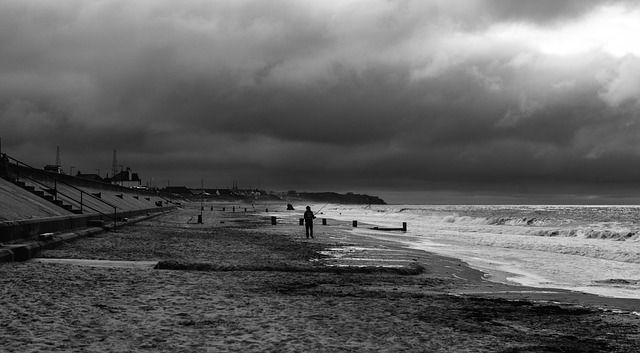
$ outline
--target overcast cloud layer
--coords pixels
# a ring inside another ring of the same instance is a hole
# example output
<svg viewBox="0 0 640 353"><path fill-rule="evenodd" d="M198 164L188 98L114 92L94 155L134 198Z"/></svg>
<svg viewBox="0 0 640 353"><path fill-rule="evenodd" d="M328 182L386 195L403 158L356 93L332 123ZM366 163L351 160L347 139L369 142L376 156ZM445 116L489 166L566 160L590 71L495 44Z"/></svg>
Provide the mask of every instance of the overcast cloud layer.
<svg viewBox="0 0 640 353"><path fill-rule="evenodd" d="M245 187L309 190L478 190L484 188L522 192L544 185L547 191L566 185L632 186L640 177L640 42L635 37L640 31L640 3L636 1L605 1L419 0L393 1L367 0L299 1L289 0L169 1L147 0L63 1L0 0L0 135L3 152L37 166L54 163L56 146L61 146L63 168L104 174L110 170L113 149L117 149L119 163L139 173L146 183L199 186L202 177L208 187L228 187L234 179Z"/></svg>

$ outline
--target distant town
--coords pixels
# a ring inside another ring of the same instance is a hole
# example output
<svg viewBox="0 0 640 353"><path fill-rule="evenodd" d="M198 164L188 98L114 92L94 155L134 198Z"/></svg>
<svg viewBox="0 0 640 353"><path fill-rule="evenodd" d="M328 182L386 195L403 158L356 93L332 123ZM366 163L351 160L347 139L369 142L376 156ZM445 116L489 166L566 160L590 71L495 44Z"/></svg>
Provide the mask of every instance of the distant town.
<svg viewBox="0 0 640 353"><path fill-rule="evenodd" d="M286 201L291 202L300 201L323 202L346 204L386 204L385 201L376 196L372 196L364 194L356 194L352 192L341 194L334 192L298 192L294 190L284 191L267 191L253 188L245 189L239 188L235 181L231 188L198 188L194 189L183 186L169 186L162 188L153 187L149 185L144 185L138 173L133 172L130 168L118 164L117 153L114 148L113 155L112 170L102 177L96 168L97 173L85 173L78 171L73 175L74 167L70 167L69 176L131 188L164 192L181 198L190 199L194 198L216 200L237 200ZM60 162L60 148L57 147L56 163L44 166L44 170L54 173L66 174Z"/></svg>

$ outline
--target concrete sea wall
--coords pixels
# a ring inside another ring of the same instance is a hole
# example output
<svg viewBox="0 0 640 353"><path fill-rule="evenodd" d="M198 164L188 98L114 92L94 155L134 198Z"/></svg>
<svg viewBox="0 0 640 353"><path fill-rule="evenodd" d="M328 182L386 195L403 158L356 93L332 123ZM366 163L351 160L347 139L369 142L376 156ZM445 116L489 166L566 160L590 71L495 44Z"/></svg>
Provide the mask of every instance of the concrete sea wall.
<svg viewBox="0 0 640 353"><path fill-rule="evenodd" d="M27 188L16 184L12 178L4 179L0 178L0 243L18 242L47 233L54 233L77 230L93 226L110 227L131 218L164 211L178 206L178 201L170 196L146 191L121 187L63 175L54 177L65 179L53 182L50 173L36 170L20 170L20 176ZM46 190L44 197L42 190L55 189L56 203L52 201ZM60 203L64 204L67 208L63 208Z"/></svg>

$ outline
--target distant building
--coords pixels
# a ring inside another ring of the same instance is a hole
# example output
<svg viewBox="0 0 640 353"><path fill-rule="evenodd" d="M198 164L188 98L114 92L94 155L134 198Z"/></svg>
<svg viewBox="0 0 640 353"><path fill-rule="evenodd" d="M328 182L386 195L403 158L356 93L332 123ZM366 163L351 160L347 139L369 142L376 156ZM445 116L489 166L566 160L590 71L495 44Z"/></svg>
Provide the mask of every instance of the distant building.
<svg viewBox="0 0 640 353"><path fill-rule="evenodd" d="M133 188L137 188L141 186L142 182L137 173L132 173L129 167L127 169L120 172L116 174L111 178L107 178L104 180L112 184L119 185L125 187Z"/></svg>
<svg viewBox="0 0 640 353"><path fill-rule="evenodd" d="M55 173L62 174L62 167L59 165L46 165L44 168L45 171L53 172Z"/></svg>
<svg viewBox="0 0 640 353"><path fill-rule="evenodd" d="M76 175L76 177L89 180L104 182L104 179L97 174L84 174L79 171L78 171Z"/></svg>
<svg viewBox="0 0 640 353"><path fill-rule="evenodd" d="M190 189L184 186L168 186L163 189L163 191L169 193L182 196L192 196L193 194Z"/></svg>
<svg viewBox="0 0 640 353"><path fill-rule="evenodd" d="M60 152L60 148L58 145L56 152L56 160L55 165L46 165L44 168L45 171L53 172L59 174L63 174L62 168L61 165Z"/></svg>

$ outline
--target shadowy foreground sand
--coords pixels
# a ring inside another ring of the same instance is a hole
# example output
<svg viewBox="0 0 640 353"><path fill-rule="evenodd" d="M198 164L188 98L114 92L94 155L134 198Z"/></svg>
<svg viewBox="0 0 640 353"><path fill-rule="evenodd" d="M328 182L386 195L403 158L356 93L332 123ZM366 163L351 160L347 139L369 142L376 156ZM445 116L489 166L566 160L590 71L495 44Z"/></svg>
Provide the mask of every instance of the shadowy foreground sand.
<svg viewBox="0 0 640 353"><path fill-rule="evenodd" d="M640 321L638 301L610 299L570 292L506 286L482 280L482 275L456 260L400 248L397 243L355 235L347 225L330 220L330 226L316 225L316 238L307 240L295 219L271 225L269 215L258 212L237 212L221 211L223 205L207 206L203 212L204 225L195 223L201 205L192 205L147 221L76 241L41 253L47 260L0 264L0 351L20 352L403 352L640 352Z"/></svg>

